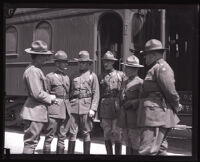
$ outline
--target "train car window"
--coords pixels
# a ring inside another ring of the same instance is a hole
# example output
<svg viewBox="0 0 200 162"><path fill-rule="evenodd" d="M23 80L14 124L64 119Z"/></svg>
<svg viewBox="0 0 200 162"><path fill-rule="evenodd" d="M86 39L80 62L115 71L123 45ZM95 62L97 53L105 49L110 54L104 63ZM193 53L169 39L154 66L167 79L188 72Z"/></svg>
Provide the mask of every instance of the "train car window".
<svg viewBox="0 0 200 162"><path fill-rule="evenodd" d="M17 33L17 29L15 27L11 26L7 28L6 31L6 55L17 55L17 38L18 34Z"/></svg>
<svg viewBox="0 0 200 162"><path fill-rule="evenodd" d="M52 28L50 24L46 22L40 22L36 27L34 35L34 40L41 40L45 41L48 45L48 49L51 49L52 32Z"/></svg>

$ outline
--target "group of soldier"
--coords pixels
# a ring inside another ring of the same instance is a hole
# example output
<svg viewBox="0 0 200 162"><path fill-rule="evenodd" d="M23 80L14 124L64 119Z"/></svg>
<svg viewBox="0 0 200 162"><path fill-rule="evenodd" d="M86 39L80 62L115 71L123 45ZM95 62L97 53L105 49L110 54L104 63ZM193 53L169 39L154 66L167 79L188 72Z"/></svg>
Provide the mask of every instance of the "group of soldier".
<svg viewBox="0 0 200 162"><path fill-rule="evenodd" d="M65 146L64 140L66 139L67 133L69 133L67 154L74 154L75 146L78 132L81 133L83 140L83 150L84 154L90 154L90 149L91 139L90 135L93 128L93 119L97 113L104 133L105 147L108 155L113 155L113 143L116 155L121 155L122 149L122 143L126 143L126 155L167 155L167 134L180 121L176 114L183 108L179 101L179 96L176 90L173 70L163 58L163 54L165 50L159 40L151 39L145 45L144 51L139 52L144 56L146 65L149 69L144 80L138 76L138 71L145 66L140 64L139 60L135 55L131 54L124 63L124 72L114 69L113 65L117 60L111 51L107 51L102 58L104 71L98 78L95 73L90 70L90 66L93 62L89 55L88 51L83 50L79 52L78 58L74 58L78 63L79 73L75 76L69 78L67 73L68 63L68 57L65 51L58 51L54 54L48 49L47 44L43 41L39 40L32 42L31 48L25 49L26 53L31 54L32 62L26 69L23 75L23 79L28 96L21 112L21 116L24 121L24 143L23 154L34 154L37 145L40 139L41 132L44 131L45 135L43 150L44 154L51 154L51 143L54 137L58 136L56 154L64 154ZM52 54L56 70L46 75L42 72L41 68Z"/></svg>

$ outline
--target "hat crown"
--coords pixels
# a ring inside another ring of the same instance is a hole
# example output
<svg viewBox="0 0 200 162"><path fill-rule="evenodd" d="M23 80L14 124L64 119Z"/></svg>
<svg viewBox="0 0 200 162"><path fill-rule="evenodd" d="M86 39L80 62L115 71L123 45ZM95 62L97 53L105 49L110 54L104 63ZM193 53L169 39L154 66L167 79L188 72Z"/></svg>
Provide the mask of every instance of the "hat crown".
<svg viewBox="0 0 200 162"><path fill-rule="evenodd" d="M108 60L117 60L114 56L114 54L110 51L108 51L104 54L103 59Z"/></svg>
<svg viewBox="0 0 200 162"><path fill-rule="evenodd" d="M46 51L47 51L47 47L48 47L46 42L45 42L41 40L37 40L33 42L32 42L31 46L31 50L34 51L43 51L41 52Z"/></svg>
<svg viewBox="0 0 200 162"><path fill-rule="evenodd" d="M68 58L67 53L61 50L57 51L57 52L54 57L56 60L68 60Z"/></svg>
<svg viewBox="0 0 200 162"><path fill-rule="evenodd" d="M145 45L145 51L148 50L152 50L163 49L162 43L158 40L154 39L150 39L152 40L147 41Z"/></svg>
<svg viewBox="0 0 200 162"><path fill-rule="evenodd" d="M139 60L136 56L132 55L133 56L129 56L126 61L127 64L132 65L139 65Z"/></svg>
<svg viewBox="0 0 200 162"><path fill-rule="evenodd" d="M90 59L89 52L87 51L80 51L78 56L80 60L81 59Z"/></svg>

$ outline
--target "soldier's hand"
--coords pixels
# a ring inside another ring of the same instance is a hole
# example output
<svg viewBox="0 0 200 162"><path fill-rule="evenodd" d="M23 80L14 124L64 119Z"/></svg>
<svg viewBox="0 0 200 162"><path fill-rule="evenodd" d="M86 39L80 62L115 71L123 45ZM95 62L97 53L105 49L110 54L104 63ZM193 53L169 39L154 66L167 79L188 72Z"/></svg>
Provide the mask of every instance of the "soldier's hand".
<svg viewBox="0 0 200 162"><path fill-rule="evenodd" d="M177 113L181 111L182 109L183 111L183 107L182 104L178 104L180 105L176 108L176 111Z"/></svg>
<svg viewBox="0 0 200 162"><path fill-rule="evenodd" d="M51 100L52 102L56 100L56 96L54 95L50 95Z"/></svg>
<svg viewBox="0 0 200 162"><path fill-rule="evenodd" d="M92 117L90 118L94 117L95 113L95 111L91 109L90 109L89 113L89 117Z"/></svg>

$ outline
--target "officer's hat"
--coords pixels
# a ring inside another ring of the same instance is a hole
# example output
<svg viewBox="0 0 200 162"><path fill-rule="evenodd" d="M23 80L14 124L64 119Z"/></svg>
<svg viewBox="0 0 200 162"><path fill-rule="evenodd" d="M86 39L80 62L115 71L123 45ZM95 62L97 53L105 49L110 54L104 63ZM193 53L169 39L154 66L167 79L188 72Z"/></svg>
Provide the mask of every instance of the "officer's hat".
<svg viewBox="0 0 200 162"><path fill-rule="evenodd" d="M115 58L113 53L111 51L107 51L104 55L102 59L103 60L111 60L116 61L119 60Z"/></svg>
<svg viewBox="0 0 200 162"><path fill-rule="evenodd" d="M52 51L48 50L47 47L47 43L41 40L35 40L37 41L33 41L31 45L31 48L24 49L26 50L24 51L30 54L34 54L45 55L51 55L53 54Z"/></svg>
<svg viewBox="0 0 200 162"><path fill-rule="evenodd" d="M76 61L83 62L91 62L92 64L92 60L90 58L89 53L90 52L86 51L82 50L84 51L80 51L78 57L79 58L75 58Z"/></svg>
<svg viewBox="0 0 200 162"><path fill-rule="evenodd" d="M61 50L59 50L59 52L58 50L54 56L53 60L56 61L60 61L58 60L63 61L68 61L68 58L67 53Z"/></svg>
<svg viewBox="0 0 200 162"><path fill-rule="evenodd" d="M140 68L145 66L139 64L139 59L134 55L132 55L128 57L126 61L126 63L120 63L123 64L126 66L132 67L135 68Z"/></svg>
<svg viewBox="0 0 200 162"><path fill-rule="evenodd" d="M148 54L148 52L155 51L160 51L169 50L167 48L163 48L163 47L162 43L158 40L154 39L152 39L146 42L144 51L140 51L140 53L144 54Z"/></svg>

